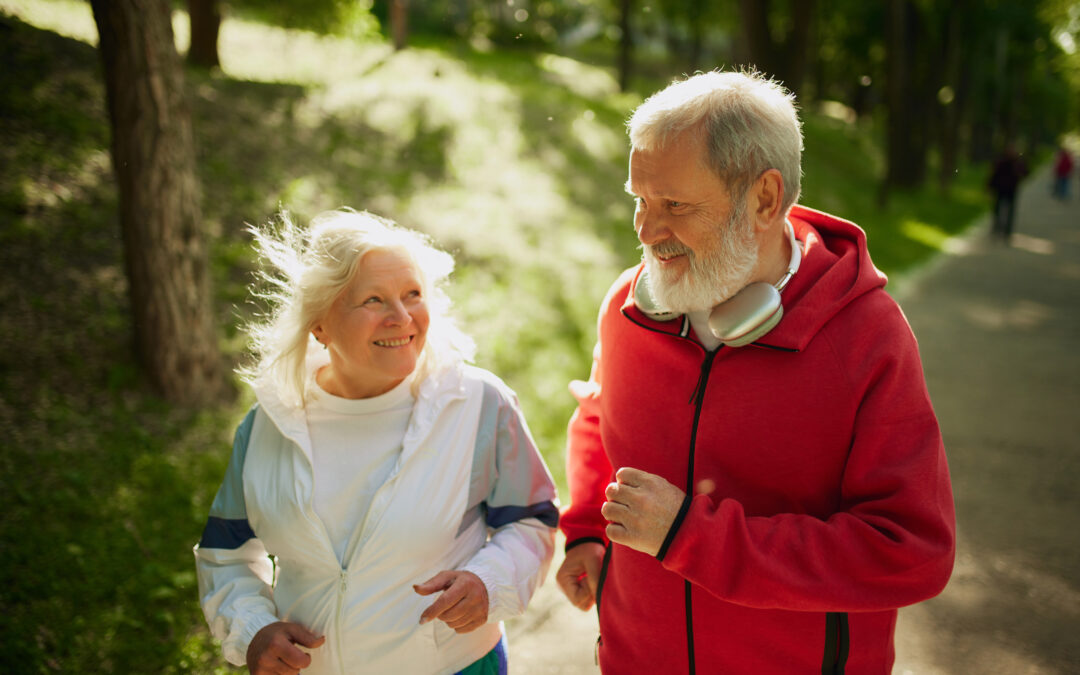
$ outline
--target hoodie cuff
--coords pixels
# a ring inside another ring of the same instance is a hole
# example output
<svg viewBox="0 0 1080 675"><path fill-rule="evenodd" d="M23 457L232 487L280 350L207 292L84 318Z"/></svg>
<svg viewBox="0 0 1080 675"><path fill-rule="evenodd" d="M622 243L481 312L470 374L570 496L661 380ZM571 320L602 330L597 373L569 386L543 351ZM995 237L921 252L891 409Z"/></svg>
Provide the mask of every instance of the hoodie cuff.
<svg viewBox="0 0 1080 675"><path fill-rule="evenodd" d="M587 536L578 538L572 541L567 542L564 548L564 553L580 545L587 543L596 543L606 547L607 543L603 538Z"/></svg>

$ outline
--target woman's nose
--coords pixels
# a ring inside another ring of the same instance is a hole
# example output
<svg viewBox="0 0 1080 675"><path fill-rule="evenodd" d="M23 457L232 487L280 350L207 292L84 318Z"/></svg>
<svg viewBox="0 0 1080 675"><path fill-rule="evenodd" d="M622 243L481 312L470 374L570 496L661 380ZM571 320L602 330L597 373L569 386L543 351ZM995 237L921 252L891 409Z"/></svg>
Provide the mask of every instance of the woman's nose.
<svg viewBox="0 0 1080 675"><path fill-rule="evenodd" d="M387 323L391 325L407 325L411 320L411 316L404 304L399 301L388 304L388 313L386 319Z"/></svg>

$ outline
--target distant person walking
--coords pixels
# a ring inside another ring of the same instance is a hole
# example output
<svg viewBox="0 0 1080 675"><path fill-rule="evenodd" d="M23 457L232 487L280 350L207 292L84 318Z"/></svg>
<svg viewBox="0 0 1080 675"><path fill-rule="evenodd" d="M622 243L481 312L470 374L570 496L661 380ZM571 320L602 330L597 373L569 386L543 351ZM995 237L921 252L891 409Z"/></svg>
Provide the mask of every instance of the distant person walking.
<svg viewBox="0 0 1080 675"><path fill-rule="evenodd" d="M1074 165L1073 157L1065 147L1061 147L1055 159L1054 168L1054 178L1052 194L1055 198L1063 200L1067 199L1069 195L1069 181Z"/></svg>
<svg viewBox="0 0 1080 675"><path fill-rule="evenodd" d="M1016 150L1012 143L1007 143L1001 155L994 162L988 185L995 196L992 233L1008 241L1012 234L1015 214L1016 192L1020 182L1028 173L1027 165Z"/></svg>

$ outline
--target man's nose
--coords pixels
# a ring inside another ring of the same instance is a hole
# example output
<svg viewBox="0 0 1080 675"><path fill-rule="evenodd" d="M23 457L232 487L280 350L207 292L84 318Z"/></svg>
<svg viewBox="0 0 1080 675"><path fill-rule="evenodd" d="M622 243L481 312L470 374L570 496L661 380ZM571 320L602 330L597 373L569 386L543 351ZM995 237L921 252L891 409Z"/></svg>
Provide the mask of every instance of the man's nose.
<svg viewBox="0 0 1080 675"><path fill-rule="evenodd" d="M654 213L644 209L639 208L635 215L635 229L640 242L646 245L655 245L669 238L670 234L662 219Z"/></svg>

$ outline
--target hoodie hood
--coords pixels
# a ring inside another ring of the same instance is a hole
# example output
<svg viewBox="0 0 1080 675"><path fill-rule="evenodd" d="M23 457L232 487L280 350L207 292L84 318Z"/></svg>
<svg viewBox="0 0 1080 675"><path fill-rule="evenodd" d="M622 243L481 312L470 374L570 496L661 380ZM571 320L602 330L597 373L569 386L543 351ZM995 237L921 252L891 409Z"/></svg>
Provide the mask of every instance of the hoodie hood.
<svg viewBox="0 0 1080 675"><path fill-rule="evenodd" d="M826 323L842 309L860 297L876 289L885 288L887 276L876 268L869 256L865 232L852 222L796 204L789 215L796 237L804 245L800 268L781 294L784 316L778 325L753 345L796 351L802 351ZM634 304L634 289L640 278L643 264L631 273L632 279L622 312L636 322L662 332L685 335L688 329L685 317L681 316L668 321L655 321L645 316Z"/></svg>
<svg viewBox="0 0 1080 675"><path fill-rule="evenodd" d="M796 205L789 214L797 239L803 243L803 257L799 270L782 294L784 317L776 327L758 342L763 345L802 350L828 321L832 319L840 310L872 290L885 288L887 276L875 267L869 255L865 232L854 223L819 211Z"/></svg>

